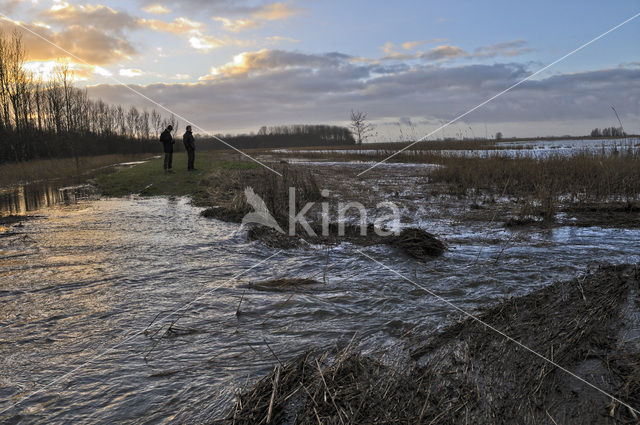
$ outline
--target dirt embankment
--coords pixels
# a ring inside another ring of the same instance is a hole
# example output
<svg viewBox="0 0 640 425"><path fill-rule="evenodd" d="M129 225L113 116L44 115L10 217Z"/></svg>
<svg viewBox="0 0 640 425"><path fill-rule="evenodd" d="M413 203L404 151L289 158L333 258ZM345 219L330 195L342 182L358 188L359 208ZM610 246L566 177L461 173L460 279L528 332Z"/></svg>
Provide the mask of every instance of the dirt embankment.
<svg viewBox="0 0 640 425"><path fill-rule="evenodd" d="M471 318L449 326L439 333L409 342L410 362L402 366L390 366L349 348L337 353L309 353L283 364L278 364L272 373L238 396L237 403L224 418L213 422L219 424L347 424L458 424L462 423L489 424L519 423L524 424L617 424L638 423L640 403L640 271L638 265L602 266L594 272L567 282L559 282L525 296L507 300ZM507 335L540 355L534 353L503 335ZM592 387L571 374L581 377L599 389Z"/></svg>

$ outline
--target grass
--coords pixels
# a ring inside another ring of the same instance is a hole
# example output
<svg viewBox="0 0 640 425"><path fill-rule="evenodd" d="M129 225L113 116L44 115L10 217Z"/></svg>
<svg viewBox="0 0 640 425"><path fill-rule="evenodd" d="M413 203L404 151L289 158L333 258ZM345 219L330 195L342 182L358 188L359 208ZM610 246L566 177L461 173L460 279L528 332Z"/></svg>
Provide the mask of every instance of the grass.
<svg viewBox="0 0 640 425"><path fill-rule="evenodd" d="M31 182L41 180L81 178L86 178L88 174L101 168L120 163L135 161L148 158L152 155L148 153L146 154L134 154L128 155L118 154L82 157L78 158L78 162L74 158L48 159L35 160L18 163L9 163L0 165L0 186L9 186L14 184Z"/></svg>
<svg viewBox="0 0 640 425"><path fill-rule="evenodd" d="M100 193L106 196L119 197L135 193L145 196L192 196L197 203L207 197L207 187L209 182L205 177L213 173L228 170L246 170L258 168L259 165L251 162L226 160L224 156L219 153L203 152L196 155L196 171L186 171L187 157L185 153L177 153L173 155L174 174L165 174L163 168L163 158L154 159L139 165L110 174L101 175L96 178L96 184Z"/></svg>

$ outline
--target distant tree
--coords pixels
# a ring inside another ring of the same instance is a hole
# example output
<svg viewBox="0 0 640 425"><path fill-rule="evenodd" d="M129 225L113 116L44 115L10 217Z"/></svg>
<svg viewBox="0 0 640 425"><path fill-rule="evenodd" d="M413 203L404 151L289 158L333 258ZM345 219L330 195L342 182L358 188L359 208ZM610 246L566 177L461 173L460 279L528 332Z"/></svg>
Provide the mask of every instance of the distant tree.
<svg viewBox="0 0 640 425"><path fill-rule="evenodd" d="M163 123L161 114L159 113L154 109L151 113L151 125L153 129L156 138L158 138L163 130Z"/></svg>
<svg viewBox="0 0 640 425"><path fill-rule="evenodd" d="M350 120L351 120L350 128L355 136L357 144L361 144L372 134L374 129L374 125L368 122L366 113L358 111L351 110Z"/></svg>
<svg viewBox="0 0 640 425"><path fill-rule="evenodd" d="M590 134L592 138L593 137L601 137L602 135L602 133L600 129L598 128L596 128L592 130Z"/></svg>
<svg viewBox="0 0 640 425"><path fill-rule="evenodd" d="M608 127L602 129L601 134L602 137L623 137L627 134L623 131L622 127Z"/></svg>
<svg viewBox="0 0 640 425"><path fill-rule="evenodd" d="M495 135L495 139L497 140L501 140L503 139L503 135L502 132L497 132Z"/></svg>

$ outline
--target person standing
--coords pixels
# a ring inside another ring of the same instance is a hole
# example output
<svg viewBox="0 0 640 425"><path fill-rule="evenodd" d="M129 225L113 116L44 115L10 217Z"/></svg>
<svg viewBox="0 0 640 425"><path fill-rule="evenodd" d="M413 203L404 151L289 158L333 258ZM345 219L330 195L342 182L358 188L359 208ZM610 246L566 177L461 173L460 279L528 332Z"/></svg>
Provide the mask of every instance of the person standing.
<svg viewBox="0 0 640 425"><path fill-rule="evenodd" d="M183 141L187 154L188 158L188 162L187 167L188 171L195 171L194 165L195 155L195 140L193 135L191 126L187 126L185 132L183 136Z"/></svg>
<svg viewBox="0 0 640 425"><path fill-rule="evenodd" d="M173 129L172 125L168 125L168 127L161 133L160 137L160 141L162 142L165 155L164 160L163 166L165 173L172 173L172 165L173 147L174 141L171 132Z"/></svg>

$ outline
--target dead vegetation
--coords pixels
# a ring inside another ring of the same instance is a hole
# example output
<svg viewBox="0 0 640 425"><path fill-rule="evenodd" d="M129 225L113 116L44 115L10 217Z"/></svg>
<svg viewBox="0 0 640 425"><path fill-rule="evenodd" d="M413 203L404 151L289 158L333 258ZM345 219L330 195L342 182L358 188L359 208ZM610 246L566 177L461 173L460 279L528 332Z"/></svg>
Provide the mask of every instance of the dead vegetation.
<svg viewBox="0 0 640 425"><path fill-rule="evenodd" d="M323 237L321 229L315 226L315 236L307 234L303 229L294 236L283 234L273 229L262 226L253 226L247 233L249 240L259 241L270 247L280 249L289 249L302 247L306 244L323 245L333 245L346 242L361 246L386 245L393 246L413 258L424 261L442 255L447 249L445 244L434 235L418 228L405 228L397 234L392 234L385 236L379 235L373 225L367 226L365 235L361 234L360 226L350 225L345 225L343 235L340 235L338 225L332 224L329 229L329 234Z"/></svg>
<svg viewBox="0 0 640 425"><path fill-rule="evenodd" d="M453 195L466 196L472 194L489 199L501 196L506 196L517 200L512 214L519 220L554 221L558 212L564 211L571 212L588 206L599 205L601 209L607 209L618 214L633 214L638 211L633 208L625 208L612 211L606 206L613 205L636 205L640 192L640 156L633 151L625 150L616 154L601 154L585 152L570 157L558 155L540 159L524 157L450 158L444 159L437 163L445 166L434 169L430 174L430 182L444 184L443 190Z"/></svg>
<svg viewBox="0 0 640 425"><path fill-rule="evenodd" d="M295 211L301 210L306 203L319 201L321 197L317 182L312 174L282 163L278 168L281 177L265 169L233 170L220 170L207 176L202 185L206 188L206 192L197 203L202 204L218 204L202 211L201 216L239 223L247 213L251 212L253 207L246 202L244 189L249 186L263 200L268 211L285 233L269 227L254 225L250 226L247 233L248 239L259 241L270 247L280 249L292 249L312 245L335 245L346 241L361 246L386 244L398 248L413 258L424 260L442 255L446 249L445 245L433 235L423 230L414 228L404 229L398 234L392 234L386 229L376 229L371 223L364 227L348 223L340 224L333 222L328 224L325 231L319 222L319 204L308 213L312 235L297 222L294 236L289 236L289 187L295 187Z"/></svg>
<svg viewBox="0 0 640 425"><path fill-rule="evenodd" d="M309 173L286 164L273 165L282 175L282 177L266 169L218 170L206 176L200 184L204 189L198 200L197 204L210 207L201 213L204 217L215 218L224 221L240 223L246 213L252 211L251 207L246 201L244 189L250 187L263 200L268 210L280 224L288 223L289 211L289 188L293 186L296 190L295 207L299 209L308 202L313 202L320 199L320 191L313 176Z"/></svg>
<svg viewBox="0 0 640 425"><path fill-rule="evenodd" d="M572 281L557 283L519 298L507 300L477 315L478 321L470 318L449 326L440 332L422 339L413 339L409 346L411 357L407 364L390 365L364 355L349 347L334 353L309 352L286 363L279 362L272 373L238 395L235 405L217 424L444 424L504 424L508 423L625 424L638 422L637 409L640 405L640 348L637 318L640 311L640 274L638 266L605 266ZM498 333L502 332L562 367L565 371ZM624 403L617 401L570 375L567 371L581 377Z"/></svg>
<svg viewBox="0 0 640 425"><path fill-rule="evenodd" d="M279 278L270 280L253 283L250 285L255 288L293 288L302 286L319 284L321 283L313 279L307 278Z"/></svg>

